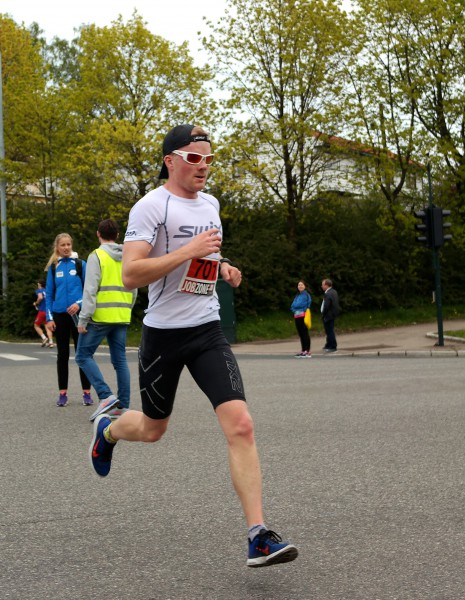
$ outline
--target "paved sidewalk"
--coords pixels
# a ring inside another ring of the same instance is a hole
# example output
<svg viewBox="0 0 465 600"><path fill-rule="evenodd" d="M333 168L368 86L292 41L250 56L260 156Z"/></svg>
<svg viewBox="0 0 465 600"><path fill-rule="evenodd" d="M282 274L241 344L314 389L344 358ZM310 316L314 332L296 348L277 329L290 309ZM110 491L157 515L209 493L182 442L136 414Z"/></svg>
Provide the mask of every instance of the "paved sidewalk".
<svg viewBox="0 0 465 600"><path fill-rule="evenodd" d="M437 340L437 322L414 324L409 326L381 329L355 333L338 334L336 321L336 333L338 344L338 352L330 354L324 352L324 335L311 335L311 350L314 357L371 356L398 357L402 356L417 357L465 357L465 339L452 337L444 336L444 346L436 346ZM238 355L242 354L271 355L287 355L292 356L301 350L297 334L294 338L269 342L256 342L237 344L233 345L234 352ZM443 323L443 331L465 329L465 320L448 320Z"/></svg>

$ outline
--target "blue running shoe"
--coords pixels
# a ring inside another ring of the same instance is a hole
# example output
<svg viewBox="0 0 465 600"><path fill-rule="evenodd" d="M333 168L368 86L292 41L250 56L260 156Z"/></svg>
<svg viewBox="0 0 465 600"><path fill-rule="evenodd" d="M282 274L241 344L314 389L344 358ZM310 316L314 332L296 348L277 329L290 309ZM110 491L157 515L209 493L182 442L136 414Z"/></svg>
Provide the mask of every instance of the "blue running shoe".
<svg viewBox="0 0 465 600"><path fill-rule="evenodd" d="M68 402L68 398L66 393L62 394L63 393L60 393L59 398L56 403L56 404L58 407L62 407L66 406Z"/></svg>
<svg viewBox="0 0 465 600"><path fill-rule="evenodd" d="M91 422L95 420L98 415L108 412L111 409L120 401L116 398L113 394L106 399L101 401L98 406L96 410L92 413L89 419Z"/></svg>
<svg viewBox="0 0 465 600"><path fill-rule="evenodd" d="M94 423L93 436L89 449L89 456L91 464L97 475L101 477L107 476L111 468L112 455L115 444L108 443L103 434L104 429L113 421L105 415L99 415Z"/></svg>
<svg viewBox="0 0 465 600"><path fill-rule="evenodd" d="M287 542L283 542L281 537L272 530L268 530L263 528L254 539L251 543L249 539L249 548L247 566L252 567L263 567L292 561L296 559L298 555L298 551L296 547Z"/></svg>
<svg viewBox="0 0 465 600"><path fill-rule="evenodd" d="M83 405L85 406L89 406L93 405L93 401L89 392L84 392L83 395Z"/></svg>

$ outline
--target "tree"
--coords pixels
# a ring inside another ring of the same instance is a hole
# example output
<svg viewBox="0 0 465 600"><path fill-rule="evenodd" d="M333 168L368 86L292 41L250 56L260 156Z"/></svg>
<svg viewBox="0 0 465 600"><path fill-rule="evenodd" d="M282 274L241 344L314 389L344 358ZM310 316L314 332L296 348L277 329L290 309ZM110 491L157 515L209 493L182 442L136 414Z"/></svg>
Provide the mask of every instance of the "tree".
<svg viewBox="0 0 465 600"><path fill-rule="evenodd" d="M23 193L25 184L36 180L34 166L35 146L31 134L36 128L37 121L36 105L44 88L43 69L40 48L29 31L6 16L0 14L0 47L2 55L4 133L5 153L5 168L9 191L13 190L18 194Z"/></svg>
<svg viewBox="0 0 465 600"><path fill-rule="evenodd" d="M416 113L423 127L432 138L454 182L462 203L465 199L465 90L463 85L465 70L465 16L463 0L452 0L445 2L438 0L425 0L421 3L410 1L402 3L402 17L405 24L403 40L407 67L403 80L413 92Z"/></svg>
<svg viewBox="0 0 465 600"><path fill-rule="evenodd" d="M397 156L393 162L401 176L397 186L386 185L386 169L379 160L379 186L388 202L392 223L398 223L406 217L406 200L411 207L416 198L402 198L401 191L405 178L411 173L415 174L415 159L425 164L431 162L436 180L434 200L454 210L454 229L453 248L446 248L446 255L459 262L463 260L465 208L465 96L463 85L465 70L465 20L463 0L444 2L440 0L405 0L401 3L390 0L357 0L353 3L357 8L353 20L354 32L358 32L360 54L352 53L356 58L350 63L354 94L352 108L354 129L364 133L374 147L378 147L386 157L391 149ZM426 204L428 191L425 187L421 200ZM395 227L400 235L403 227ZM379 109L381 102L384 110Z"/></svg>
<svg viewBox="0 0 465 600"><path fill-rule="evenodd" d="M322 127L326 130L333 128L338 119L337 100L342 84L338 77L337 64L345 18L334 0L262 0L255 2L244 0L230 0L230 7L235 10L236 17L229 10L217 25L209 24L213 34L204 40L205 47L216 57L218 73L222 76L221 89L230 92L225 104L230 113L230 134L225 136L224 162L228 165L223 174L224 180L251 203L279 202L283 205L288 225L288 234L292 242L296 242L296 225L299 212L315 191L325 159L321 155L317 157L312 151L315 142L314 133ZM221 185L220 174L214 176L215 182Z"/></svg>
<svg viewBox="0 0 465 600"><path fill-rule="evenodd" d="M150 33L137 13L127 25L120 19L107 28L83 27L71 43L55 39L50 46L45 46L37 25L29 32L5 18L0 21L5 80L5 113L8 117L7 161L9 181L9 200L10 280L12 284L4 315L18 315L17 327L24 327L23 312L27 313L30 303L24 301L31 281L42 275L53 238L61 231L67 231L74 237L76 248L84 259L95 244L95 229L100 219L114 217L124 229L133 202L159 183L157 177L161 163L161 142L168 129L180 122L193 122L209 127L215 123L216 110L207 88L211 70L194 66L185 43L178 47ZM29 196L22 200L18 193L30 184L39 186L46 200L37 204ZM11 202L13 189L19 195L15 203ZM34 233L25 239L25 229Z"/></svg>
<svg viewBox="0 0 465 600"><path fill-rule="evenodd" d="M369 167L366 172L368 190L380 192L384 198L386 211L389 218L386 224L399 232L403 229L401 225L406 216L406 207L414 205L421 196L425 169L421 162L429 149L425 145L425 136L421 131L415 112L415 91L405 76L408 69L408 59L405 54L405 23L401 17L404 5L386 0L356 0L347 35L350 40L344 62L349 82L345 97L344 111L347 116L347 129L351 138L364 143L370 154ZM417 191L406 186L408 180L416 185Z"/></svg>
<svg viewBox="0 0 465 600"><path fill-rule="evenodd" d="M177 46L149 32L140 16L135 13L131 21L124 25L121 17L109 27L98 28L94 24L81 28L79 37L72 43L76 49L77 73L66 83L66 92L71 110L69 115L75 129L62 165L66 188L71 191L76 201L97 196L123 208L126 212L135 201L157 185L157 178L161 163L161 142L167 131L178 122L199 122L207 126L214 122L215 107L206 90L206 84L211 76L209 69L195 67L186 44Z"/></svg>

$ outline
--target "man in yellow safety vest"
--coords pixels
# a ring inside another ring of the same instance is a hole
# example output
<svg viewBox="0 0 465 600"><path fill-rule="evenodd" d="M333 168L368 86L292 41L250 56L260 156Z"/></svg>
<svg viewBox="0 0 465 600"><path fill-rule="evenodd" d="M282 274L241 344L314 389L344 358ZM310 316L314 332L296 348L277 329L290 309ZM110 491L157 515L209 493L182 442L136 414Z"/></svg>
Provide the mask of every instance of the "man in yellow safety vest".
<svg viewBox="0 0 465 600"><path fill-rule="evenodd" d="M127 290L122 281L122 244L116 243L118 235L118 224L110 218L99 222L97 233L100 245L88 258L82 305L78 323L79 338L75 361L87 376L95 390L100 401L99 405L90 418L92 422L97 415L104 412L116 418L128 409L130 401L130 374L126 356L126 341L127 329L131 319L131 313L137 294L137 290ZM113 394L94 358L94 353L105 338L107 339L112 364L115 370L117 379L117 395Z"/></svg>

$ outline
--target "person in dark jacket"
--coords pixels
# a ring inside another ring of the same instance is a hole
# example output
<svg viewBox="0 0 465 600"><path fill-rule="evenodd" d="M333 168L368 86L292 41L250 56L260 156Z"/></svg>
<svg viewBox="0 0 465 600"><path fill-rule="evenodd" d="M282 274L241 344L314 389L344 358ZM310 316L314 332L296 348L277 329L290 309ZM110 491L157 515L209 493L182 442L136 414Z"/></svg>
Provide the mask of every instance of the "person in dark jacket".
<svg viewBox="0 0 465 600"><path fill-rule="evenodd" d="M295 326L299 336L301 345L301 352L295 355L296 358L311 358L310 346L311 342L308 328L305 324L304 319L307 308L310 308L312 301L311 296L306 289L306 284L303 280L299 280L297 287L298 291L291 305L290 309L294 315Z"/></svg>
<svg viewBox="0 0 465 600"><path fill-rule="evenodd" d="M337 342L334 330L334 322L340 311L338 295L337 291L332 287L334 283L329 279L324 279L322 282L322 288L324 292L324 296L321 308L322 317L326 336L326 343L324 347L325 352L330 353L337 351Z"/></svg>
<svg viewBox="0 0 465 600"><path fill-rule="evenodd" d="M78 313L81 307L83 292L83 283L86 271L86 262L75 257L72 247L72 237L66 233L61 233L56 236L53 246L53 251L45 269L47 273L46 290L46 327L55 334L57 349L57 366L59 397L56 403L59 407L67 406L68 400L67 392L68 386L70 346L70 337L71 335L76 350L79 335L77 329ZM84 372L80 369L80 378L83 391L83 404L88 406L93 404L90 392L91 385Z"/></svg>

